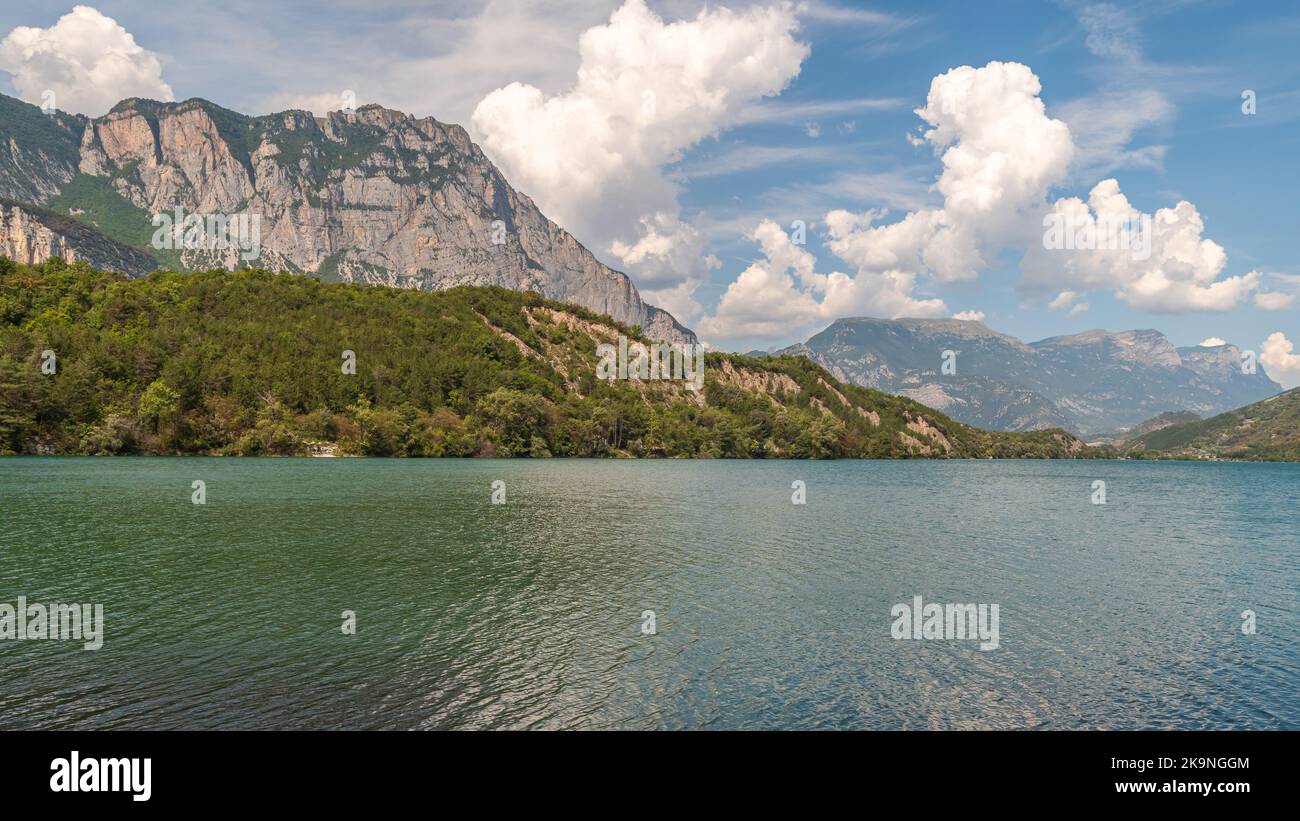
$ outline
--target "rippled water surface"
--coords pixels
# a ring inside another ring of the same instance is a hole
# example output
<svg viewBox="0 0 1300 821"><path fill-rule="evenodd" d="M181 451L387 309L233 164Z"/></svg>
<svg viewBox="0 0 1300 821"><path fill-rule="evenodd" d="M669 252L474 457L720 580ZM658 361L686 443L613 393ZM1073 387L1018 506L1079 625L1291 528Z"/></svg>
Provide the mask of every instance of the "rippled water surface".
<svg viewBox="0 0 1300 821"><path fill-rule="evenodd" d="M13 458L0 460L0 602L102 602L106 624L103 649L82 651L80 642L0 640L0 728L1300 728L1300 465L1095 462L781 462ZM891 607L917 595L932 603L999 603L1000 648L982 653L974 642L891 639ZM1107 481L1107 505L1090 503L1095 479ZM356 611L358 634L341 634L343 610ZM507 504L490 505L491 483L506 482ZM190 503L194 479L206 481L207 505ZM795 479L807 482L807 505L790 503ZM1258 633L1243 636L1241 613L1255 611ZM656 636L640 632L645 609L656 612Z"/></svg>

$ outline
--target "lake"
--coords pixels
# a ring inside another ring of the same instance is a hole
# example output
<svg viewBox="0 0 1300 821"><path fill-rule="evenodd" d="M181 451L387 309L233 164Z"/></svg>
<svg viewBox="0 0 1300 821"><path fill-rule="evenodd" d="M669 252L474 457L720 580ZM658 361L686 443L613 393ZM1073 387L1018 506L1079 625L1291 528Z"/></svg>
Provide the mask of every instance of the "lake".
<svg viewBox="0 0 1300 821"><path fill-rule="evenodd" d="M96 603L103 607L102 648L86 651L81 640L0 640L0 728L313 728L1240 729L1300 729L1300 465L1100 461L711 461L46 458L0 458L0 603ZM997 604L997 647L967 638L895 638L897 605L913 605L918 595L928 604ZM791 502L801 481L806 504Z"/></svg>

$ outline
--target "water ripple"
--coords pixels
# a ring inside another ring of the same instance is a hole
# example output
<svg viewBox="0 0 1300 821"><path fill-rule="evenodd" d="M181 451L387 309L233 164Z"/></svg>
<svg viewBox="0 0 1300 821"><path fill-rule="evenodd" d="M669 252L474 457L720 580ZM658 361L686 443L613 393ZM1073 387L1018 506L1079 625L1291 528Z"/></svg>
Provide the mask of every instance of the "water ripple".
<svg viewBox="0 0 1300 821"><path fill-rule="evenodd" d="M119 459L0 459L0 602L101 602L108 623L102 650L83 652L79 642L0 641L0 728L544 728L1211 729L1300 727L1300 541L1296 525L1300 466L1113 462L724 462ZM919 594L934 603L998 603L1001 646L985 653L971 641L897 641L890 637L890 608ZM190 504L192 480L207 482L208 504ZM491 482L506 481L508 504L490 505ZM806 481L808 504L791 505L790 483ZM1107 505L1089 503L1095 479L1107 481ZM340 632L344 610L357 613L358 635ZM1258 633L1241 634L1243 610L1255 611ZM655 611L656 635L641 634L645 610Z"/></svg>

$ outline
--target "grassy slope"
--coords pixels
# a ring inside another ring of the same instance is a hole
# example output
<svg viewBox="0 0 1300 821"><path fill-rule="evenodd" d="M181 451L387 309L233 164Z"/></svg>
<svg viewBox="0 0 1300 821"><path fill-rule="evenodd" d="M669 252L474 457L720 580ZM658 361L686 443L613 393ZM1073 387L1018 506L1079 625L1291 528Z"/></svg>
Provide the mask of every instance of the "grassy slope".
<svg viewBox="0 0 1300 821"><path fill-rule="evenodd" d="M1202 421L1202 417L1191 411L1168 411L1142 422L1123 432L1099 435L1087 439L1093 444L1099 444L1120 447L1144 435L1172 425Z"/></svg>
<svg viewBox="0 0 1300 821"><path fill-rule="evenodd" d="M144 252L162 264L177 267L180 263L179 251L154 249L152 239L156 230L148 212L133 205L117 192L109 178L78 173L48 204L48 210L76 220L99 231L112 240Z"/></svg>
<svg viewBox="0 0 1300 821"><path fill-rule="evenodd" d="M1081 442L1061 432L992 433L965 426L910 400L842 384L805 358L709 354L704 391L695 395L676 382L597 381L597 343L637 332L584 310L528 294L493 288L461 288L434 293L318 282L314 279L256 271L181 274L161 270L140 281L53 262L30 269L5 262L0 268L0 451L78 453L301 453L310 441L336 442L341 451L382 455L610 455L720 457L1033 457L1082 455ZM40 351L57 350L60 371L53 377L39 375ZM356 351L357 373L343 375L340 365L342 350Z"/></svg>
<svg viewBox="0 0 1300 821"><path fill-rule="evenodd" d="M1205 458L1280 461L1300 461L1300 389L1293 390L1243 408L1204 420L1170 426L1139 437L1129 444L1133 453L1144 458Z"/></svg>
<svg viewBox="0 0 1300 821"><path fill-rule="evenodd" d="M85 118L57 111L53 116L47 115L38 107L0 93L0 143L7 147L11 139L20 146L39 149L62 163L75 167L79 157L79 140Z"/></svg>

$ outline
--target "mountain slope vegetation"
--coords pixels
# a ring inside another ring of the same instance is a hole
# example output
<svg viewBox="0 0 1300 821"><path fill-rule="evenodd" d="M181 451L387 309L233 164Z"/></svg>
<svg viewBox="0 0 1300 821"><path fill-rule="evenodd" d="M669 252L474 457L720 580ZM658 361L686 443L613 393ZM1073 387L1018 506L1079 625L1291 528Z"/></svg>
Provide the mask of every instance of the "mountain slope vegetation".
<svg viewBox="0 0 1300 821"><path fill-rule="evenodd" d="M1131 452L1144 458L1211 459L1260 461L1300 461L1300 388L1292 390L1248 406L1207 419L1168 426L1139 437L1130 443Z"/></svg>
<svg viewBox="0 0 1300 821"><path fill-rule="evenodd" d="M682 381L597 380L598 344L616 344L620 334L645 342L638 328L533 294L492 287L462 287L433 292L333 283L257 270L180 273L158 270L139 280L55 259L34 267L0 259L0 451L16 453L101 454L304 454L312 452L398 456L850 457L1070 457L1091 453L1079 440L1058 430L1015 434L985 432L952 420L911 400L841 383L807 358L708 354L702 391L690 391ZM57 372L42 374L42 353L55 351ZM355 373L344 373L348 350L355 355Z"/></svg>

